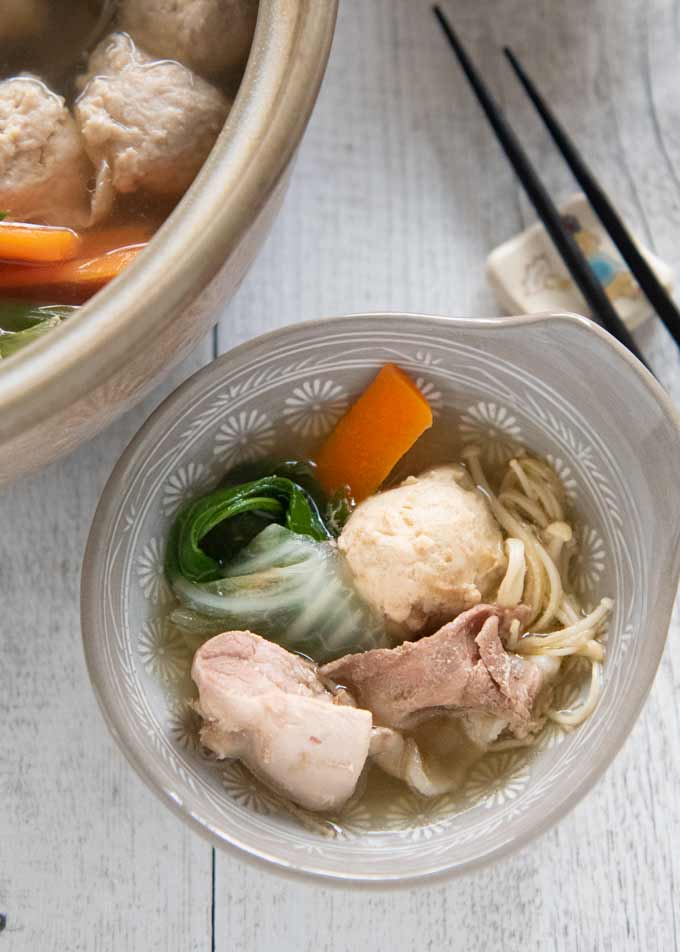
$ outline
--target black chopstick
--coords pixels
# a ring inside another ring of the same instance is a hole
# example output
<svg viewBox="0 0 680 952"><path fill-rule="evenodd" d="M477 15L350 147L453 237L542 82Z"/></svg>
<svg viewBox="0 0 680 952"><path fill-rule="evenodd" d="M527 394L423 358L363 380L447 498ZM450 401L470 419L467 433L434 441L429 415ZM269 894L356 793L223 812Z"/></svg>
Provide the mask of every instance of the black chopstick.
<svg viewBox="0 0 680 952"><path fill-rule="evenodd" d="M537 111L543 120L554 141L586 195L593 209L624 259L642 291L676 342L680 347L680 312L648 263L639 250L619 215L602 187L588 167L578 149L558 121L512 51L506 47L504 52Z"/></svg>
<svg viewBox="0 0 680 952"><path fill-rule="evenodd" d="M646 363L630 333L613 306L573 237L565 228L558 210L538 176L519 140L475 68L440 7L435 5L433 10L467 78L499 141L551 239L590 308L593 317L599 320L606 329L630 350L641 362Z"/></svg>

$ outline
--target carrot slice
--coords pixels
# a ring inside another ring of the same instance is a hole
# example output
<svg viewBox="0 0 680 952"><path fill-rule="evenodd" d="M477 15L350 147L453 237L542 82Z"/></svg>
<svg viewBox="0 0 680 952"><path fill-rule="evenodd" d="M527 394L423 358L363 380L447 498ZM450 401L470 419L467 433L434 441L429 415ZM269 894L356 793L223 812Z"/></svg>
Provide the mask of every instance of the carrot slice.
<svg viewBox="0 0 680 952"><path fill-rule="evenodd" d="M0 260L24 262L28 264L38 264L62 262L77 258L81 248L81 239L76 232L68 228L34 225L15 222L1 221L0 226Z"/></svg>
<svg viewBox="0 0 680 952"><path fill-rule="evenodd" d="M19 293L28 288L33 295L45 289L50 289L50 299L77 303L81 303L114 278L138 255L145 245L139 244L117 250L89 259L78 259L49 266L24 267L15 265L4 267L0 266L0 290Z"/></svg>
<svg viewBox="0 0 680 952"><path fill-rule="evenodd" d="M432 411L427 401L411 378L394 364L386 364L366 390L340 421L323 446L316 458L318 476L323 487L329 494L347 485L357 502L374 493L380 486L399 460L432 424Z"/></svg>

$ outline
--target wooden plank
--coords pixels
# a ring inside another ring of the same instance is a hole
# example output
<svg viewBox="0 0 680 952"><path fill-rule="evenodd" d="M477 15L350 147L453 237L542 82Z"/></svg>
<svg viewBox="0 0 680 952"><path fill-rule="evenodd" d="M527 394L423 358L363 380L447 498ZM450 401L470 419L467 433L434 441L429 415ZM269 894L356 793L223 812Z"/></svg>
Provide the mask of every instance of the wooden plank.
<svg viewBox="0 0 680 952"><path fill-rule="evenodd" d="M212 356L211 339L158 392L84 449L6 491L0 500L0 637L3 659L0 669L0 912L8 917L0 942L10 952L107 952L205 950L210 946L211 849L164 809L133 772L108 733L89 685L80 643L79 580L82 552L94 509L110 471L123 448L161 397Z"/></svg>
<svg viewBox="0 0 680 952"><path fill-rule="evenodd" d="M533 218L435 27L426 0L343 0L328 77L298 161L287 202L272 237L220 329L220 350L272 327L325 314L375 309L417 310L455 314L499 313L481 267L488 251ZM218 854L216 868L216 947L219 952L246 952L274 948L279 952L341 952L475 950L670 950L679 948L680 820L679 716L673 688L680 680L679 618L675 616L663 664L647 707L627 745L596 790L558 827L512 859L448 885L393 893L356 892L290 883ZM678 202L673 174L680 166L677 84L678 29L672 0L622 0L615 9L583 0L558 5L525 0L460 0L448 4L459 30L481 64L559 199L577 190L498 52L503 42L514 46L578 140L634 228L680 273ZM680 401L678 361L662 329L649 326L638 332L660 375Z"/></svg>
<svg viewBox="0 0 680 952"><path fill-rule="evenodd" d="M79 644L77 594L80 555L96 500L116 458L159 394L85 449L0 498L0 636L3 646L0 686L0 911L9 917L0 944L12 952L99 950L208 950L211 945L211 850L164 810L132 773L108 736L89 689ZM532 217L433 23L426 0L343 0L334 52L322 96L302 147L284 211L262 255L223 320L219 339L222 350L272 327L325 314L384 308L451 313L498 313L481 268L486 253ZM558 827L517 857L448 885L396 893L351 892L290 883L219 854L216 861L215 948L220 952L340 952L474 950L668 950L679 949L680 825L677 686L680 680L677 613L662 667L643 717L622 753L595 791ZM533 0L448 0L458 25L560 198L574 189L496 49L506 41L516 47L634 226L680 274L680 199L676 177L680 156L677 89L678 15L673 0L620 0L615 11L587 0L546 4ZM678 361L663 331L649 326L638 333L662 378L680 403ZM210 356L208 344L191 366Z"/></svg>

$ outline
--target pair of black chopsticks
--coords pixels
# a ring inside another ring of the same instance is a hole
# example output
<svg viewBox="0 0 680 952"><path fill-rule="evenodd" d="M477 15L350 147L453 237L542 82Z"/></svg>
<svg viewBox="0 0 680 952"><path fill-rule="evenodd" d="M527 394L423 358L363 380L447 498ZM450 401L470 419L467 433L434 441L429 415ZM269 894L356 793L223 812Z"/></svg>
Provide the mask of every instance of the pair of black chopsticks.
<svg viewBox="0 0 680 952"><path fill-rule="evenodd" d="M645 364L644 360L629 332L570 232L565 228L558 210L538 176L519 140L470 59L440 7L435 5L433 10L503 149L554 244L589 306L593 317ZM680 312L642 255L603 189L592 174L574 144L559 123L511 50L505 47L505 53L514 70L605 229L611 237L641 289L680 348Z"/></svg>

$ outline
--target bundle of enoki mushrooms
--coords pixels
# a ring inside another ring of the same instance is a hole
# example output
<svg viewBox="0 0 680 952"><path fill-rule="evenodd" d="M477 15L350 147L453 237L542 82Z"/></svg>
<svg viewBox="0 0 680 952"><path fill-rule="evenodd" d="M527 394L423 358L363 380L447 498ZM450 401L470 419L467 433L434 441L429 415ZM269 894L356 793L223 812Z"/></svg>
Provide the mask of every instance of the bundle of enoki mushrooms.
<svg viewBox="0 0 680 952"><path fill-rule="evenodd" d="M520 655L558 658L577 657L586 659L591 665L589 689L585 698L574 710L564 711L547 707L543 716L566 727L573 727L583 722L595 709L602 691L602 664L605 652L602 640L607 619L613 605L612 599L603 598L593 610L586 612L573 592L570 577L570 566L578 548L574 530L567 517L565 489L558 476L548 463L527 455L519 455L508 463L497 492L493 491L482 468L480 447L467 447L463 455L473 482L486 499L504 533L508 567L497 596L497 602L506 607L514 607L522 603L529 607L529 615L522 631L519 620L514 622L506 647ZM504 747L531 744L537 737L533 735L523 741L499 741Z"/></svg>

